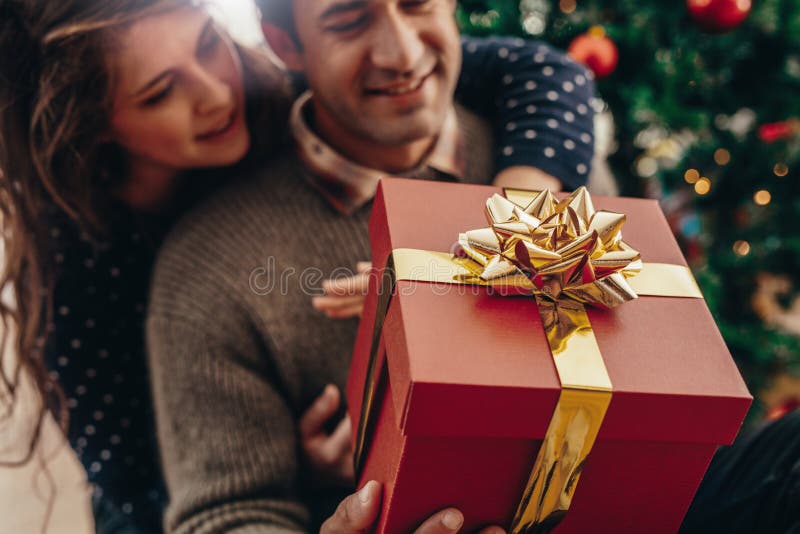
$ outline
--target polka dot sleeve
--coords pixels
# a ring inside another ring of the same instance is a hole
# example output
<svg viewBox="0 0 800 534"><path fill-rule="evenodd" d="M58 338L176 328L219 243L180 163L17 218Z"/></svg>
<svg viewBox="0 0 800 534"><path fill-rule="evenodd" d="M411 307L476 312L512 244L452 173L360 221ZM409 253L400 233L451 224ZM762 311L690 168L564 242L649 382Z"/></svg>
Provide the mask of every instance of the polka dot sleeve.
<svg viewBox="0 0 800 534"><path fill-rule="evenodd" d="M456 97L460 102L494 121L497 148L497 171L513 166L530 166L535 167L561 180L566 191L586 184L591 168L594 142L592 101L594 97L594 86L592 73L561 52L539 42L510 38L475 39L466 37L462 39L463 66Z"/></svg>

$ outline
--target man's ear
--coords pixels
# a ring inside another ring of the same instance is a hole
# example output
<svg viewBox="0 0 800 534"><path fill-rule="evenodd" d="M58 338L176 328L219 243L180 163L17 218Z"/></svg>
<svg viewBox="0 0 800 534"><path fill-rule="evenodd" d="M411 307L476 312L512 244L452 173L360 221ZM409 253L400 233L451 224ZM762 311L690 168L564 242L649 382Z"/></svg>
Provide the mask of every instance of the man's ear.
<svg viewBox="0 0 800 534"><path fill-rule="evenodd" d="M261 24L263 34L267 43L273 51L284 63L287 69L291 71L304 71L301 55L297 45L293 38L284 29L263 20Z"/></svg>

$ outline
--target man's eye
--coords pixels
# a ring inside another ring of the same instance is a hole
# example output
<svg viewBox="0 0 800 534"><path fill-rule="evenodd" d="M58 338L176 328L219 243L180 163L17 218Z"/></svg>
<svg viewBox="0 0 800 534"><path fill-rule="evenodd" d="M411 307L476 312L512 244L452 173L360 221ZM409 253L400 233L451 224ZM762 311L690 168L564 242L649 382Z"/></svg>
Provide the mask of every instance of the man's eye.
<svg viewBox="0 0 800 534"><path fill-rule="evenodd" d="M145 107L152 107L166 99L169 95L172 89L172 82L156 93L148 97L140 103Z"/></svg>
<svg viewBox="0 0 800 534"><path fill-rule="evenodd" d="M368 19L368 15L366 13L355 16L341 17L341 20L332 21L324 27L327 30L336 33L347 33L358 29L364 26Z"/></svg>

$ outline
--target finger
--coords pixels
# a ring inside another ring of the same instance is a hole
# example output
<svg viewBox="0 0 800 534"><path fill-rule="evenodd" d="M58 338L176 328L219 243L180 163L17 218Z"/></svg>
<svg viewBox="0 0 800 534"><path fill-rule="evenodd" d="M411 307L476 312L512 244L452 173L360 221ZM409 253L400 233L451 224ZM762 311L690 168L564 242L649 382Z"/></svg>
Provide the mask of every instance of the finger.
<svg viewBox="0 0 800 534"><path fill-rule="evenodd" d="M350 277L338 278L325 280L322 286L324 291L330 295L362 295L366 293L368 289L369 275L364 273L360 273Z"/></svg>
<svg viewBox="0 0 800 534"><path fill-rule="evenodd" d="M349 415L347 415L340 422L334 431L325 442L322 448L322 453L329 463L336 463L343 462L352 464L351 427Z"/></svg>
<svg viewBox="0 0 800 534"><path fill-rule="evenodd" d="M498 526L490 526L480 530L478 534L506 534L506 530Z"/></svg>
<svg viewBox="0 0 800 534"><path fill-rule="evenodd" d="M347 497L341 502L332 516L324 522L320 530L320 534L354 534L359 533L371 526L379 513L381 497L381 487L376 481L369 481L360 491Z"/></svg>
<svg viewBox="0 0 800 534"><path fill-rule="evenodd" d="M356 268L357 272L360 273L367 273L371 270L372 266L372 262L358 262Z"/></svg>
<svg viewBox="0 0 800 534"><path fill-rule="evenodd" d="M360 316L362 312L364 304L362 299L362 302L343 308L338 308L325 311L326 316L333 319L345 319L353 317Z"/></svg>
<svg viewBox="0 0 800 534"><path fill-rule="evenodd" d="M348 414L338 426L333 436L340 434L343 438L343 448L338 452L341 456L342 460L341 476L344 481L353 481L355 478L353 457L354 453L352 439L352 422Z"/></svg>
<svg viewBox="0 0 800 534"><path fill-rule="evenodd" d="M454 508L448 508L437 513L426 520L415 532L415 534L449 534L458 531L463 524L463 514L458 510Z"/></svg>
<svg viewBox="0 0 800 534"><path fill-rule="evenodd" d="M353 306L353 305L364 301L364 295L354 295L352 296L320 296L312 298L312 304L315 309L319 311L323 311L334 310L340 308Z"/></svg>
<svg viewBox="0 0 800 534"><path fill-rule="evenodd" d="M302 438L306 439L321 432L324 423L337 411L340 399L338 388L332 384L328 384L303 415L299 422L299 429Z"/></svg>

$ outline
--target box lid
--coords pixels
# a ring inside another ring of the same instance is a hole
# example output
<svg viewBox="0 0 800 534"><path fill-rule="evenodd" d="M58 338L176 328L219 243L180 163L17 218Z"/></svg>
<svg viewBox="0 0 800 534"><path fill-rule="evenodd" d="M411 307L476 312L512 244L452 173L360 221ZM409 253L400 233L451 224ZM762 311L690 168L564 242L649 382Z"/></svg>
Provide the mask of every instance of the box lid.
<svg viewBox="0 0 800 534"><path fill-rule="evenodd" d="M534 298L488 295L485 289L400 281L383 328L393 400L399 423L406 434L468 436L543 437L558 399L560 386ZM611 311L587 309L613 388L612 400L598 439L615 439L731 443L752 400L703 299L642 296ZM486 198L500 189L492 187L385 178L380 185L373 208L370 231L374 265L384 266L391 251L399 247L451 252L461 231L487 226L483 215ZM593 197L594 207L627 214L623 239L642 253L643 261L687 265L656 201L625 198ZM348 389L349 402L359 404L364 380L365 339L371 335L376 299L372 290L368 299L359 332ZM350 406L356 414L361 406Z"/></svg>

